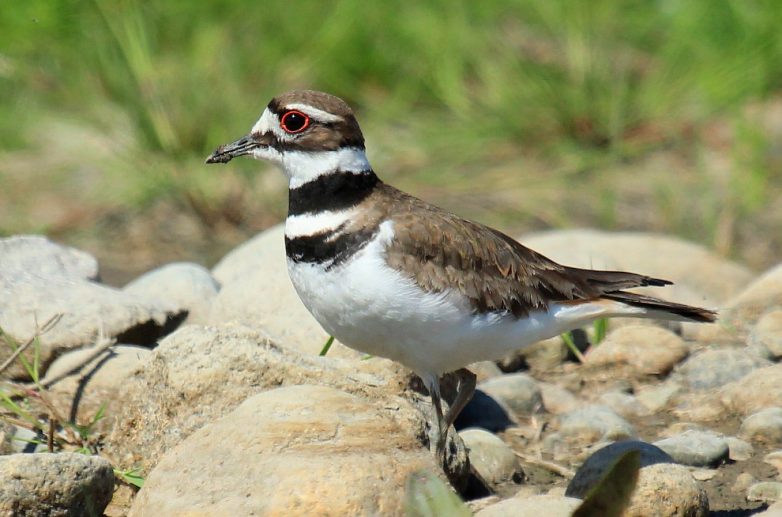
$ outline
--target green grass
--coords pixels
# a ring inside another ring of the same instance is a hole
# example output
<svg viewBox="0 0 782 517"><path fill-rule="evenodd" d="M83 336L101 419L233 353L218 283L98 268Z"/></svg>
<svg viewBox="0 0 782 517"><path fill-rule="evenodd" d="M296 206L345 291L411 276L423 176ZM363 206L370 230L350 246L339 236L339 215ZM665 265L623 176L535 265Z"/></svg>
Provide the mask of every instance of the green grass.
<svg viewBox="0 0 782 517"><path fill-rule="evenodd" d="M738 232L735 221L756 218L782 183L779 164L770 141L746 107L778 95L782 81L782 5L772 0L737 2L694 0L688 2L621 0L566 1L528 0L363 2L356 0L285 2L216 1L197 3L151 3L138 0L34 0L0 11L0 140L6 151L23 150L69 162L21 192L8 190L9 213L0 212L0 233L42 228L30 206L48 183L73 184L74 169L97 168L101 175L75 194L99 212L146 207L164 198L184 202L211 228L216 220L243 221L255 217L242 193L249 190L202 166L203 157L219 144L245 133L271 95L295 87L314 87L340 95L356 107L371 143L370 156L386 177L455 207L474 191L476 206L465 206L466 215L500 214L491 223L514 221L527 227L584 224L631 228L621 209L628 197L604 177L608 169L630 165L659 150L674 148L696 163L714 118L725 121L736 136L724 151L731 168L723 186L709 162L690 176L645 171L649 215L643 225L692 237L732 252ZM50 143L41 124L51 117L66 119L103 137L107 154L67 152L78 143ZM542 200L526 191L571 189L583 196ZM245 159L231 166L250 185L257 165ZM488 203L499 192L518 194L515 203ZM690 196L699 196L694 211L682 207ZM13 167L0 180L21 180ZM269 210L279 217L279 202L271 201ZM42 229L57 232L57 222Z"/></svg>

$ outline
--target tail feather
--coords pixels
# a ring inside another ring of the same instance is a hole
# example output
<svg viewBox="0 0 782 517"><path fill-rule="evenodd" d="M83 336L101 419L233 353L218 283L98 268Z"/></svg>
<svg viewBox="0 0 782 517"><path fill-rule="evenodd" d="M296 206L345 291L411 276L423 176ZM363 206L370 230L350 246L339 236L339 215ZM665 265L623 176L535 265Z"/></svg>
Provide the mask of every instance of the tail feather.
<svg viewBox="0 0 782 517"><path fill-rule="evenodd" d="M632 306L646 309L651 311L669 314L687 320L708 323L716 321L717 317L717 312L712 310L671 302L648 296L624 291L615 291L617 292L603 293L602 298L620 302Z"/></svg>

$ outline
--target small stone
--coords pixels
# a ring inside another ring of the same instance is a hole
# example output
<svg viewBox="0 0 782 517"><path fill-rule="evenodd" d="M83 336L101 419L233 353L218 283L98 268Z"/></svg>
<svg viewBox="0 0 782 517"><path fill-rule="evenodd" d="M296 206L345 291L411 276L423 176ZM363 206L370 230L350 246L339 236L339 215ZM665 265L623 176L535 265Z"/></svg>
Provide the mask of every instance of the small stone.
<svg viewBox="0 0 782 517"><path fill-rule="evenodd" d="M12 275L19 271L23 271L42 276L50 276L67 277L86 280L97 280L99 276L98 262L92 255L80 250L55 243L43 236L35 235L23 235L0 239L0 263L2 267L0 274L7 274Z"/></svg>
<svg viewBox="0 0 782 517"><path fill-rule="evenodd" d="M531 369L542 372L547 371L560 365L568 358L568 349L560 336L557 336L552 338L546 339L524 348L518 352Z"/></svg>
<svg viewBox="0 0 782 517"><path fill-rule="evenodd" d="M699 467L713 467L718 465L728 458L729 450L726 440L718 434L708 431L689 430L677 435L653 443L662 449L680 464Z"/></svg>
<svg viewBox="0 0 782 517"><path fill-rule="evenodd" d="M42 453L38 454L13 454L0 457L0 513L7 515L55 516L68 515L101 515L111 499L114 486L114 474L111 464L103 458L75 453Z"/></svg>
<svg viewBox="0 0 782 517"><path fill-rule="evenodd" d="M698 481L707 481L713 479L717 473L717 469L695 469L691 471L691 473L694 479Z"/></svg>
<svg viewBox="0 0 782 517"><path fill-rule="evenodd" d="M682 386L675 382L667 382L660 385L642 388L636 393L636 397L641 404L648 409L649 413L655 413L666 407L672 398L682 390Z"/></svg>
<svg viewBox="0 0 782 517"><path fill-rule="evenodd" d="M745 461L751 458L754 453L754 448L750 443L735 437L726 437L725 439L729 448L729 459L733 461Z"/></svg>
<svg viewBox="0 0 782 517"><path fill-rule="evenodd" d="M692 356L682 364L679 370L690 387L695 390L709 390L723 386L728 383L739 380L754 370L770 365L769 361L752 354L748 354L746 350L730 348L705 350Z"/></svg>
<svg viewBox="0 0 782 517"><path fill-rule="evenodd" d="M457 430L473 427L479 427L487 430L491 432L499 432L515 425L511 419L507 409L493 398L488 395L479 389L476 389L471 399L457 418L454 424Z"/></svg>
<svg viewBox="0 0 782 517"><path fill-rule="evenodd" d="M748 415L765 408L778 406L782 400L782 364L776 364L768 367L756 369L739 380L723 387L720 392L722 403L727 407L742 415Z"/></svg>
<svg viewBox="0 0 782 517"><path fill-rule="evenodd" d="M600 345L592 349L587 356L587 363L595 365L620 364L628 364L636 369L639 373L655 375L660 375L669 372L676 364L688 355L688 347L681 338L672 332L660 327L641 325L629 325L617 328L609 333Z"/></svg>
<svg viewBox="0 0 782 517"><path fill-rule="evenodd" d="M478 387L484 392L502 403L516 414L529 414L539 411L543 405L541 391L536 381L528 375L523 373L515 373L493 378L481 383Z"/></svg>
<svg viewBox="0 0 782 517"><path fill-rule="evenodd" d="M181 312L188 311L186 322L192 324L202 324L207 322L213 301L220 289L220 285L204 267L193 263L180 262L166 265L148 272L129 283L122 289L126 292L156 300L164 300Z"/></svg>
<svg viewBox="0 0 782 517"><path fill-rule="evenodd" d="M765 510L758 513L754 513L752 517L782 517L782 501L780 502L776 502L772 504Z"/></svg>
<svg viewBox="0 0 782 517"><path fill-rule="evenodd" d="M502 376L503 374L502 370L492 361L482 361L473 363L467 366L467 369L476 375L477 382L479 383L492 378Z"/></svg>
<svg viewBox="0 0 782 517"><path fill-rule="evenodd" d="M769 407L761 410L745 418L741 425L740 434L745 437L752 440L761 442L779 444L782 440L782 408L778 407Z"/></svg>
<svg viewBox="0 0 782 517"><path fill-rule="evenodd" d="M747 472L741 472L737 477L734 483L733 488L736 492L743 492L749 489L750 486L756 482L756 480L753 475Z"/></svg>
<svg viewBox="0 0 782 517"><path fill-rule="evenodd" d="M458 432L468 451L470 463L484 480L499 494L515 492L517 485L523 481L524 475L520 464L516 455L507 444L494 434L482 429L468 429ZM509 488L504 488L509 484L512 484Z"/></svg>
<svg viewBox="0 0 782 517"><path fill-rule="evenodd" d="M762 349L770 359L777 360L782 358L782 309L775 309L764 314L757 322L750 333L747 342L748 346Z"/></svg>
<svg viewBox="0 0 782 517"><path fill-rule="evenodd" d="M559 416L559 434L569 440L587 444L602 440L619 440L629 438L635 435L635 431L629 423L607 406L601 405L591 405L563 414Z"/></svg>
<svg viewBox="0 0 782 517"><path fill-rule="evenodd" d="M692 476L685 466L668 463L662 463L645 467L640 470L638 483L628 506L623 513L623 517L646 517L652 515L706 517L709 513L709 502L705 491Z"/></svg>
<svg viewBox="0 0 782 517"><path fill-rule="evenodd" d="M553 414L560 414L577 409L583 404L572 392L556 384L544 382L539 382L538 385L541 391L544 409Z"/></svg>
<svg viewBox="0 0 782 517"><path fill-rule="evenodd" d="M769 503L778 502L782 497L782 482L768 481L762 481L754 484L750 486L747 492L747 500L752 501L759 501Z"/></svg>
<svg viewBox="0 0 782 517"><path fill-rule="evenodd" d="M31 430L25 427L17 426L13 426L13 433L10 439L10 444L11 452L18 453L44 453L49 450L42 436Z"/></svg>
<svg viewBox="0 0 782 517"><path fill-rule="evenodd" d="M513 497L486 507L475 513L475 517L557 517L569 517L581 503L581 500L567 497L546 494L527 497Z"/></svg>
<svg viewBox="0 0 782 517"><path fill-rule="evenodd" d="M601 395L598 399L598 403L608 406L621 416L625 418L631 418L646 415L647 411L645 407L639 403L636 397L631 394L619 391L609 391Z"/></svg>
<svg viewBox="0 0 782 517"><path fill-rule="evenodd" d="M778 450L770 452L764 456L763 461L773 466L777 469L778 473L778 477L782 477L782 450Z"/></svg>
<svg viewBox="0 0 782 517"><path fill-rule="evenodd" d="M640 467L645 467L660 463L673 463L674 461L665 451L651 444L635 440L628 440L613 443L600 449L591 455L577 471L574 477L567 486L565 496L583 499L596 484L600 481L621 455L631 450L638 451L640 455Z"/></svg>

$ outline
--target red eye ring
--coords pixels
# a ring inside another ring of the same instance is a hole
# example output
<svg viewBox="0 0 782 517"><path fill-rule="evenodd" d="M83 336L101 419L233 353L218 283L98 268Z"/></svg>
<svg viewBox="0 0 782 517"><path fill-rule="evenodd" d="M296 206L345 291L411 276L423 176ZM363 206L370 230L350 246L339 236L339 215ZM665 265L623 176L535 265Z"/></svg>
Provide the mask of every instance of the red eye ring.
<svg viewBox="0 0 782 517"><path fill-rule="evenodd" d="M280 127L286 132L290 134L300 133L308 127L310 123L310 117L298 110L289 110L281 118L280 123Z"/></svg>

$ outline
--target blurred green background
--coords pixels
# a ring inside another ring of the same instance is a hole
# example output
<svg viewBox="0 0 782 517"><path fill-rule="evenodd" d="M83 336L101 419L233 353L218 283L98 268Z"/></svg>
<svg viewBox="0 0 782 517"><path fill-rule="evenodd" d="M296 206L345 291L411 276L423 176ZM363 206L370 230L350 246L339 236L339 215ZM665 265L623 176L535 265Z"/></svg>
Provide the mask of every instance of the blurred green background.
<svg viewBox="0 0 782 517"><path fill-rule="evenodd" d="M544 0L422 1L265 1L143 2L139 0L33 0L7 3L0 10L0 235L40 231L98 254L110 281L119 282L166 260L185 259L211 263L241 240L284 218L286 186L281 174L259 162L237 160L226 167L205 166L202 159L217 146L245 134L273 95L297 87L321 89L343 97L357 109L374 167L384 180L459 213L499 227L515 236L529 230L578 226L667 232L697 241L759 269L780 261L782 246L782 2L771 0L719 1Z"/></svg>

